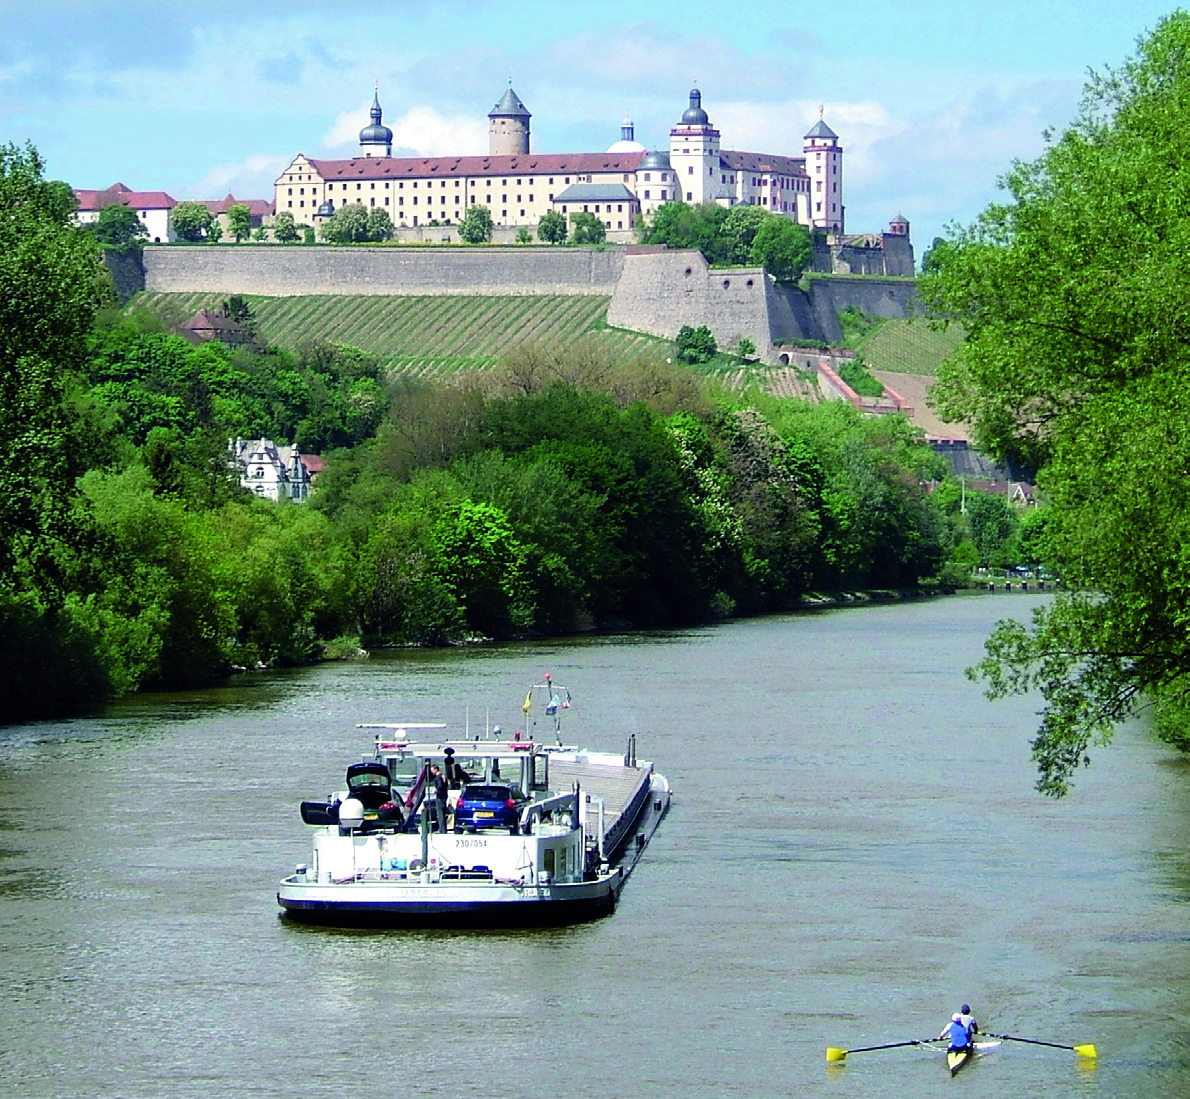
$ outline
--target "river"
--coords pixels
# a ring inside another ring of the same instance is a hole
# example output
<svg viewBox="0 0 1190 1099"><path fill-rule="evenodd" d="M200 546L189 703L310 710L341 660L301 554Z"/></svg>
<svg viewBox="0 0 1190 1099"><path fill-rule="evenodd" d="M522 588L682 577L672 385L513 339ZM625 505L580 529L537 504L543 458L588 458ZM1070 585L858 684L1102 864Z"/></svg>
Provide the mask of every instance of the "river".
<svg viewBox="0 0 1190 1099"><path fill-rule="evenodd" d="M138 696L89 718L0 728L0 1078L14 1097L394 1096L607 1097L932 1096L1148 1097L1189 1095L1190 763L1132 725L1095 756L1065 801L1038 796L1028 751L1038 700L987 702L963 674L998 615L1024 615L1042 596L998 593L747 620L694 630L443 651L376 654L364 662L241 676L226 686L187 694ZM609 919L580 927L532 932L354 932L292 926L277 917L275 882L309 854L297 803L341 787L344 767L368 746L354 722L402 719L516 726L526 686L547 671L573 692L567 740L620 751L631 732L675 788L675 803ZM857 1054L828 1066L824 1050L922 1038L936 1032L965 999L988 1030L1099 1048L1097 1063L1063 1051L1008 1042L950 1081L938 1055L911 1048Z"/></svg>

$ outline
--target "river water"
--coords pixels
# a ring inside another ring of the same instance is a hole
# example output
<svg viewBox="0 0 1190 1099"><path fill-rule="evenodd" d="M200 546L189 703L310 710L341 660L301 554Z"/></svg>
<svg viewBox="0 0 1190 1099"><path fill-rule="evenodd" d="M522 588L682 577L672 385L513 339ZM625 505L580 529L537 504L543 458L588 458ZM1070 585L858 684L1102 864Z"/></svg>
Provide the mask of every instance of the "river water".
<svg viewBox="0 0 1190 1099"><path fill-rule="evenodd" d="M20 1097L374 1096L627 1097L880 1096L1129 1097L1190 1095L1190 764L1132 726L1094 760L1062 803L1036 795L1028 751L1037 700L988 703L963 675L997 616L1026 614L1041 596L999 593L740 621L705 629L441 652L378 653L366 662L242 676L222 689L134 698L92 718L0 728L0 1082ZM525 688L547 671L573 692L566 739L620 751L631 732L675 787L675 803L609 919L576 928L527 932L353 932L292 926L277 918L275 882L309 854L297 803L341 787L344 766L368 749L355 721L444 720L453 726L518 725ZM824 1050L922 1038L936 1032L965 999L988 1030L1099 1047L1095 1064L1061 1050L1008 1042L950 1081L938 1055L911 1048L857 1054L828 1066Z"/></svg>

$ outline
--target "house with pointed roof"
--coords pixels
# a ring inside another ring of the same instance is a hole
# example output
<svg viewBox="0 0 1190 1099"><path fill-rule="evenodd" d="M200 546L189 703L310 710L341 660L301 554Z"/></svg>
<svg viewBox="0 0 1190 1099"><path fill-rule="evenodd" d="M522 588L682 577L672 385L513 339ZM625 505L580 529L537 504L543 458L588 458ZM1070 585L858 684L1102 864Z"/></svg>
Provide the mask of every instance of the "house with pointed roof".
<svg viewBox="0 0 1190 1099"><path fill-rule="evenodd" d="M280 502L303 502L308 499L311 487L311 471L296 447L275 444L273 440L264 438L248 440L237 438L229 441L230 464L238 471L241 485L258 496Z"/></svg>
<svg viewBox="0 0 1190 1099"><path fill-rule="evenodd" d="M76 223L82 225L95 223L104 208L113 205L121 205L134 210L147 231L149 240L157 244L175 240L170 222L170 216L178 201L164 191L133 191L121 182L117 182L102 190L75 189L74 194L77 202Z"/></svg>

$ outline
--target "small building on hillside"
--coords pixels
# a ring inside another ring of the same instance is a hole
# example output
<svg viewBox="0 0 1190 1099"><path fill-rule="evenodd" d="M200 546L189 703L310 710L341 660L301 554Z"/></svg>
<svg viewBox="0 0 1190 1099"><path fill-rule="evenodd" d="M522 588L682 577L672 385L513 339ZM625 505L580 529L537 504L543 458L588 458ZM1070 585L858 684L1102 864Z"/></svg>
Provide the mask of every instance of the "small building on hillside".
<svg viewBox="0 0 1190 1099"><path fill-rule="evenodd" d="M250 199L236 198L230 191L222 200L202 200L202 204L206 207L218 221L225 240L230 238L230 228L227 216L229 210L234 206L245 206L249 212L250 226L254 230L260 227L267 219L271 220L273 209L272 201L264 199Z"/></svg>
<svg viewBox="0 0 1190 1099"><path fill-rule="evenodd" d="M275 444L271 439L248 440L237 438L229 442L230 464L238 470L241 485L258 496L278 501L304 502L309 496L312 479L311 471L296 447Z"/></svg>
<svg viewBox="0 0 1190 1099"><path fill-rule="evenodd" d="M74 194L78 204L75 217L78 225L91 224L98 220L101 211L108 206L120 205L133 209L147 231L149 240L155 243L169 242L174 240L170 218L173 209L177 204L176 200L166 192L160 191L139 192L132 191L119 181L104 190L75 190Z"/></svg>
<svg viewBox="0 0 1190 1099"><path fill-rule="evenodd" d="M215 340L231 347L248 346L254 343L253 333L241 323L224 313L201 308L194 316L178 326L178 334L192 343L200 344Z"/></svg>

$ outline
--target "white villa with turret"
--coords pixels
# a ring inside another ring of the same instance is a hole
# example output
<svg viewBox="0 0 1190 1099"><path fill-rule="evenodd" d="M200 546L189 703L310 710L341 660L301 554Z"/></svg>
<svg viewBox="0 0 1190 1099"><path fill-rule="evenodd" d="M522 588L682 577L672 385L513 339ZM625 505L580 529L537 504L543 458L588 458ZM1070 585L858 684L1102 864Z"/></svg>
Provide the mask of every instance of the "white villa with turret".
<svg viewBox="0 0 1190 1099"><path fill-rule="evenodd" d="M360 131L360 155L343 161L297 156L275 183L275 213L289 211L298 223L322 221L346 203L385 208L395 226L457 224L471 205L486 205L497 227L533 227L552 209L566 216L585 211L596 216L610 234L632 231L640 217L669 201L760 206L813 228L840 235L844 231L843 150L838 137L820 117L806 135L801 157L722 149L719 132L711 123L698 88L690 90L688 106L670 132L668 149L649 151L634 140L634 123L625 118L619 140L605 152L545 154L531 152L530 113L510 85L489 114L489 152L487 156L392 157L392 131L384 124L377 90L371 110L371 122Z"/></svg>

